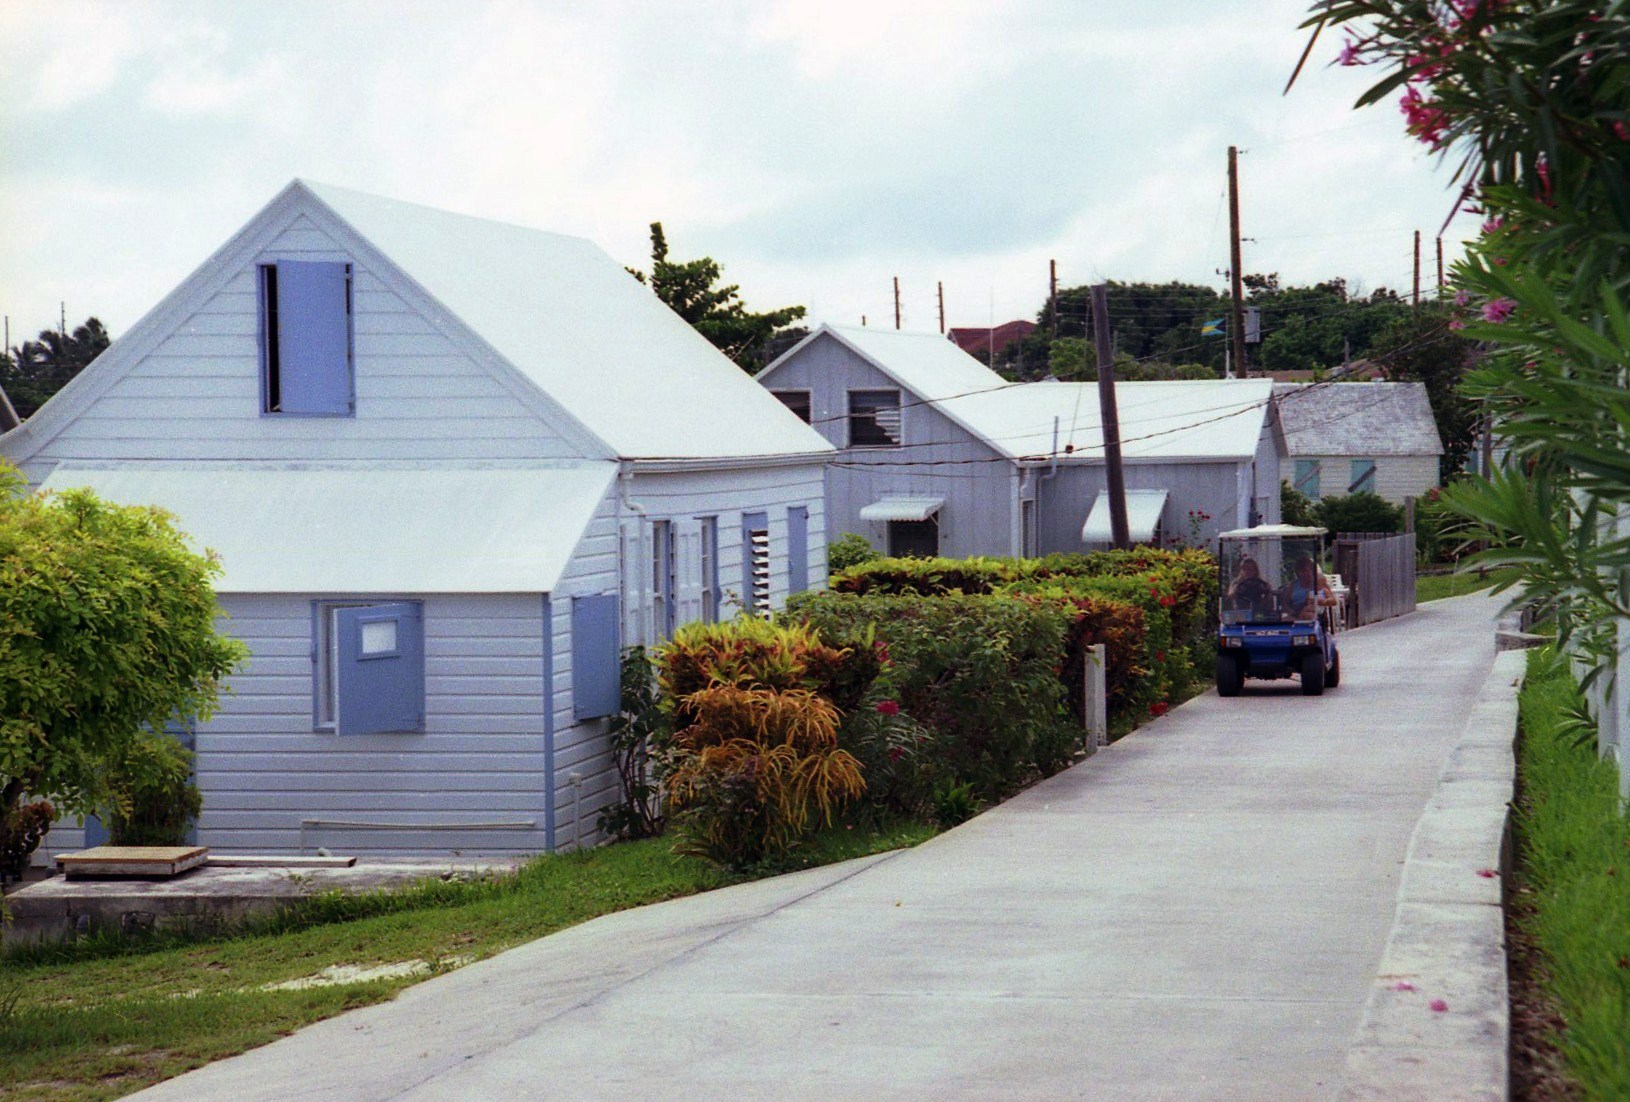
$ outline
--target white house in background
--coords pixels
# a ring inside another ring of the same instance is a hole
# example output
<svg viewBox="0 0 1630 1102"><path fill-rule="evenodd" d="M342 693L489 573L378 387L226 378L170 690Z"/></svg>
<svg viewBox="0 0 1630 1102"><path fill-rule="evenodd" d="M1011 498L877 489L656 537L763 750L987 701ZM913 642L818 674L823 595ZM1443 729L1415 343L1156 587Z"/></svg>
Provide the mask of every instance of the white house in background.
<svg viewBox="0 0 1630 1102"><path fill-rule="evenodd" d="M1424 383L1385 381L1355 383L1275 384L1274 395L1288 450L1287 479L1310 499L1371 491L1396 505L1408 497L1419 497L1440 484L1440 460L1444 450Z"/></svg>
<svg viewBox="0 0 1630 1102"><path fill-rule="evenodd" d="M1110 538L1097 384L1009 382L938 334L824 325L759 373L758 380L841 451L827 471L827 531L855 531L890 553L1029 555L1107 547ZM1116 385L1133 540L1141 543L1208 540L1218 531L1278 520L1282 444L1271 409L1271 381L1124 382Z"/></svg>
<svg viewBox="0 0 1630 1102"><path fill-rule="evenodd" d="M297 180L23 426L0 436L0 453L44 489L84 486L119 502L156 504L173 512L198 546L219 552L224 628L253 652L215 718L192 732L204 805L197 840L222 851L290 851L302 846L381 854L534 852L594 839L596 813L617 795L605 719L617 710L619 649L662 639L680 622L772 607L825 576L824 467L833 450L590 242ZM58 827L49 848L78 846L79 831Z"/></svg>

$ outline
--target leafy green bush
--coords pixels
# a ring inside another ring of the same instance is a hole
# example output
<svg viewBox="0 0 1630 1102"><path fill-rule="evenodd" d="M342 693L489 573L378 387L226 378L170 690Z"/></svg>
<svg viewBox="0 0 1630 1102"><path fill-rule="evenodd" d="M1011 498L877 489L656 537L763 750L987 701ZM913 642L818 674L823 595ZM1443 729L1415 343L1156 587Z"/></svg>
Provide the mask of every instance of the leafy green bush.
<svg viewBox="0 0 1630 1102"><path fill-rule="evenodd" d="M1466 521L1449 508L1447 499L1438 488L1433 488L1416 501L1415 512L1416 543L1418 558L1427 563L1454 561L1466 540L1464 533Z"/></svg>
<svg viewBox="0 0 1630 1102"><path fill-rule="evenodd" d="M831 588L837 592L864 594L868 593L938 595L956 592L967 594L988 594L996 585L1019 576L1022 569L1015 560L985 557L964 558L880 558L857 565L831 577Z"/></svg>
<svg viewBox="0 0 1630 1102"><path fill-rule="evenodd" d="M790 602L785 618L810 625L826 640L846 641L872 634L885 645L900 708L931 730L938 741L938 756L950 770L952 783L969 783L982 798L997 799L1018 787L1033 771L1052 772L1066 764L1080 738L1080 727L1066 715L1064 690L1059 678L1070 614L1059 605L991 595L950 595L927 601L921 597L830 592L801 594Z"/></svg>
<svg viewBox="0 0 1630 1102"><path fill-rule="evenodd" d="M660 809L660 789L652 775L653 753L657 752L666 732L666 722L656 693L655 672L645 647L635 646L624 651L620 669L620 691L619 714L611 720L609 737L612 755L618 769L621 799L603 809L598 818L598 828L614 838L632 840L661 834L663 825Z"/></svg>
<svg viewBox="0 0 1630 1102"><path fill-rule="evenodd" d="M202 797L191 775L194 755L169 734L156 734L144 730L109 759L106 787L111 799L102 812L111 844L127 846L176 846L186 844L190 826L202 810Z"/></svg>
<svg viewBox="0 0 1630 1102"><path fill-rule="evenodd" d="M829 571L834 574L842 572L854 566L883 557L882 553L873 548L864 536L852 532L844 533L835 540L830 542L827 549Z"/></svg>
<svg viewBox="0 0 1630 1102"><path fill-rule="evenodd" d="M58 814L85 815L108 803L107 768L146 729L161 730L174 720L204 719L213 709L224 680L248 652L242 645L217 633L218 609L210 583L220 566L191 550L168 516L158 509L107 504L83 489L51 495L24 495L20 476L0 462L0 832L9 832L23 792L49 795ZM0 850L11 851L15 840L0 836Z"/></svg>
<svg viewBox="0 0 1630 1102"><path fill-rule="evenodd" d="M1315 513L1315 504L1309 496L1297 489L1288 481L1282 481L1280 490L1281 510L1281 522L1287 525L1311 527L1320 525Z"/></svg>
<svg viewBox="0 0 1630 1102"><path fill-rule="evenodd" d="M1322 498L1314 508L1316 523L1328 529L1333 535L1350 532L1399 532L1403 530L1404 516L1402 507L1390 503L1373 492L1363 491L1355 494Z"/></svg>

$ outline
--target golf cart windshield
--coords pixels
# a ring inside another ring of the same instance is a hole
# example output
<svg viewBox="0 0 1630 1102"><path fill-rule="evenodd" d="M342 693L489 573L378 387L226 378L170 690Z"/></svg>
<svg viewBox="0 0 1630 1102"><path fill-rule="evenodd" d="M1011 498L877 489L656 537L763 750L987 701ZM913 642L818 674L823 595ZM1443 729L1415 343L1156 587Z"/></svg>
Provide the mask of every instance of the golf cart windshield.
<svg viewBox="0 0 1630 1102"><path fill-rule="evenodd" d="M1319 567L1322 540L1318 535L1274 536L1229 535L1219 539L1220 589L1220 616L1223 624L1308 622L1317 615Z"/></svg>

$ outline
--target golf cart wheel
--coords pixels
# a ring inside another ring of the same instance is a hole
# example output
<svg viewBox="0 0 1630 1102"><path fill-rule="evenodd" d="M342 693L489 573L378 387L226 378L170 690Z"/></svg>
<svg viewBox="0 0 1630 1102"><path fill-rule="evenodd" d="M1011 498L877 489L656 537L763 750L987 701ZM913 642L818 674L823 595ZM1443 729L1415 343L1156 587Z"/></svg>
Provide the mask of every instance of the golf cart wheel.
<svg viewBox="0 0 1630 1102"><path fill-rule="evenodd" d="M1243 685L1244 677L1240 664L1232 655L1219 654L1216 661L1216 683L1218 695L1222 697L1233 697L1239 695Z"/></svg>
<svg viewBox="0 0 1630 1102"><path fill-rule="evenodd" d="M1316 652L1303 657L1301 672L1301 687L1303 695L1315 696L1322 695L1325 687L1325 670L1322 654Z"/></svg>
<svg viewBox="0 0 1630 1102"><path fill-rule="evenodd" d="M1340 677L1340 658L1339 651L1334 651L1332 657L1332 663L1325 676L1325 688L1334 688L1339 685Z"/></svg>

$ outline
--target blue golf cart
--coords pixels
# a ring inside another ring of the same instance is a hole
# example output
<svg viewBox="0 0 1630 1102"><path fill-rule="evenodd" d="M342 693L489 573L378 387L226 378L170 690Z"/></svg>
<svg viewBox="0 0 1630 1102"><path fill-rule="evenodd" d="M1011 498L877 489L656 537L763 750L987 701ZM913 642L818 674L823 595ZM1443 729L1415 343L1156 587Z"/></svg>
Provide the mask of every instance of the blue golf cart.
<svg viewBox="0 0 1630 1102"><path fill-rule="evenodd" d="M1219 537L1220 599L1216 684L1220 697L1238 696L1248 678L1267 680L1299 678L1303 695L1318 695L1340 683L1340 658L1336 643L1335 599L1320 569L1325 528L1269 525L1224 532Z"/></svg>

